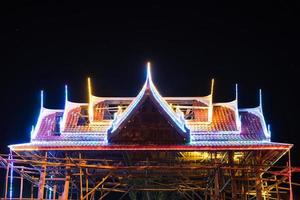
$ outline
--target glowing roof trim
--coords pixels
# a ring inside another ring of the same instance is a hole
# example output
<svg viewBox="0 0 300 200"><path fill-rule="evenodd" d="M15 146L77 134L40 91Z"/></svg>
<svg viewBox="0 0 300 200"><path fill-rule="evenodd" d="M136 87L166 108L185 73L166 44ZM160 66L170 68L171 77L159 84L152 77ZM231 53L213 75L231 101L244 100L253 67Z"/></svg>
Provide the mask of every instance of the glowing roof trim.
<svg viewBox="0 0 300 200"><path fill-rule="evenodd" d="M186 133L190 131L187 128L185 120L181 118L175 113L171 107L167 102L159 93L154 84L152 80L151 72L150 63L148 63L147 70L147 78L145 83L142 89L137 96L130 104L123 113L116 117L113 122L110 128L111 132L114 132L129 115L138 104L148 89L152 94L155 99L164 110L171 118L182 131Z"/></svg>

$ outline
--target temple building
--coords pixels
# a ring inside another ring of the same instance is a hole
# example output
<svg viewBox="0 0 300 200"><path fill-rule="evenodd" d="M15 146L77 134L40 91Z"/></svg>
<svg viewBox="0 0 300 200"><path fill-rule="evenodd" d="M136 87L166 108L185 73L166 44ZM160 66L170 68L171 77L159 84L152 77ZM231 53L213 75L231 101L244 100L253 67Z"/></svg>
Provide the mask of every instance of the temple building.
<svg viewBox="0 0 300 200"><path fill-rule="evenodd" d="M212 80L210 94L202 97L163 97L157 89L151 75L150 63L148 63L146 80L136 97L109 97L95 96L92 91L91 79L88 79L88 91L89 101L85 103L76 103L69 100L67 86L65 86L65 104L64 109L48 109L44 107L42 91L40 113L36 124L32 129L30 142L21 144L9 145L11 153L2 159L1 163L6 168L5 191L5 198L24 196L23 185L30 184L32 189L29 197L40 199L101 199L113 197L117 199L222 199L280 199L292 194L290 162L288 166L275 166L276 162L289 153L293 145L271 141L271 131L264 118L261 94L259 106L251 108L239 108L237 86L235 99L229 102L215 102L213 98L214 94L214 80ZM16 192L12 191L13 184L20 184L20 190Z"/></svg>

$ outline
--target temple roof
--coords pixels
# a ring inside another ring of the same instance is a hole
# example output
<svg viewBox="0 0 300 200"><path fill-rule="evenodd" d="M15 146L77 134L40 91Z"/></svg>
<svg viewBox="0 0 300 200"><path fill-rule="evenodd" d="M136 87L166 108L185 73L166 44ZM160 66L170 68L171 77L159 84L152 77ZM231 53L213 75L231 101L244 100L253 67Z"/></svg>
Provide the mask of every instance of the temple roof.
<svg viewBox="0 0 300 200"><path fill-rule="evenodd" d="M159 126L155 127L155 123L143 120L143 106L156 110L155 118L159 118L166 126L159 127L173 133L167 137L175 137L179 136L186 139L187 143L181 143L182 145L205 146L259 145L257 146L265 145L272 146L278 143L271 143L271 134L267 126L262 110L261 95L260 96L260 103L258 107L242 109L238 107L238 97L231 101L227 102L213 102L213 81L212 84L211 93L203 97L162 97L153 83L149 64L147 71L147 78L141 90L136 97L100 97L92 94L91 84L89 81L89 99L88 103L76 103L69 101L68 97L67 86L66 88L65 109L46 109L43 104L43 94L41 97L41 108L39 117L34 129L31 134L31 139L30 143L10 146L12 148L28 147L31 145L35 147L41 146L46 147L67 145L66 146L112 146L117 145L109 139L121 137L120 133L125 130L137 131L135 127L142 126L133 121L139 121L145 125L151 126L153 130ZM149 142L154 146L153 141ZM133 127L132 122L136 123Z"/></svg>

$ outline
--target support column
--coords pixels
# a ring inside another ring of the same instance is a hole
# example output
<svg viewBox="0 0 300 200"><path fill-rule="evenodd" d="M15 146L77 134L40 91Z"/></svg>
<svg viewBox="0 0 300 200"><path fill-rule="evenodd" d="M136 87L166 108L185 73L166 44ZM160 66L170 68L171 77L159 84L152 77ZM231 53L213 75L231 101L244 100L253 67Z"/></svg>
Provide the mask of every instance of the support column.
<svg viewBox="0 0 300 200"><path fill-rule="evenodd" d="M256 177L255 183L256 187L256 199L258 200L262 200L262 178L261 169L260 165L262 164L261 161L261 153L260 151L255 153L256 159L256 164L257 166L255 171Z"/></svg>
<svg viewBox="0 0 300 200"><path fill-rule="evenodd" d="M64 200L68 199L69 190L70 180L70 168L68 165L66 168L66 177L65 181L64 190L61 198Z"/></svg>
<svg viewBox="0 0 300 200"><path fill-rule="evenodd" d="M290 200L293 200L293 193L292 182L292 178L291 163L291 154L289 149L288 154L289 158L288 165L289 171L288 169L289 173L288 171L289 181L290 196Z"/></svg>
<svg viewBox="0 0 300 200"><path fill-rule="evenodd" d="M258 200L262 200L262 185L260 173L257 177L255 182L256 186L256 199Z"/></svg>
<svg viewBox="0 0 300 200"><path fill-rule="evenodd" d="M34 184L32 182L31 187L31 198L29 199L34 200Z"/></svg>
<svg viewBox="0 0 300 200"><path fill-rule="evenodd" d="M24 170L23 166L21 170L22 174L21 172L20 186L20 195L19 196L20 200L22 200L23 196L23 184L24 180L23 175Z"/></svg>
<svg viewBox="0 0 300 200"><path fill-rule="evenodd" d="M219 177L219 170L221 169L216 169L214 183L214 199L218 200L219 198L220 200L220 195L219 191L220 193Z"/></svg>
<svg viewBox="0 0 300 200"><path fill-rule="evenodd" d="M9 185L8 181L10 168L10 161L7 161L6 173L5 186L5 193L4 198L7 199L8 193L8 183ZM9 158L10 160L10 156L9 154Z"/></svg>
<svg viewBox="0 0 300 200"><path fill-rule="evenodd" d="M83 200L83 182L82 178L83 174L82 169L83 168L79 167L79 171L80 175L79 173L80 177L80 200ZM79 153L79 160L80 158L79 162L81 165L82 160L81 159L81 153Z"/></svg>
<svg viewBox="0 0 300 200"><path fill-rule="evenodd" d="M232 194L232 200L237 200L237 187L235 177L235 171L234 169L230 169L231 182ZM229 151L228 154L228 158L230 167L233 168L234 166L234 153L233 151Z"/></svg>
<svg viewBox="0 0 300 200"><path fill-rule="evenodd" d="M47 152L45 153L44 164L42 166L40 177L39 183L38 186L38 200L43 200L44 198L45 181L46 175L46 168L47 156Z"/></svg>
<svg viewBox="0 0 300 200"><path fill-rule="evenodd" d="M88 176L88 169L86 169L86 177L85 175L86 181L86 195L89 191L89 187ZM87 195L86 200L89 200Z"/></svg>
<svg viewBox="0 0 300 200"><path fill-rule="evenodd" d="M53 188L53 200L57 199L56 198L57 185L54 185Z"/></svg>

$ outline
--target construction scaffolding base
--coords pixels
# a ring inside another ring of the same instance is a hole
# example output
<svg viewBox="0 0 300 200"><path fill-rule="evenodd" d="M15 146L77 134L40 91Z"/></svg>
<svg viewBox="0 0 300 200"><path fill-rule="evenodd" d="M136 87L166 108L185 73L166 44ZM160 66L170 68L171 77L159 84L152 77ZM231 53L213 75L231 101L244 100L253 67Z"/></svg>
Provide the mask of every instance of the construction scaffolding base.
<svg viewBox="0 0 300 200"><path fill-rule="evenodd" d="M213 200L240 199L246 200L255 199L293 199L292 185L298 188L299 184L293 183L291 179L292 172L299 172L299 168L291 168L288 150L270 150L210 151L116 151L36 151L12 152L7 155L1 155L0 160L1 167L6 171L4 194L4 199L79 199L83 200L96 199L187 199ZM275 163L280 159L288 163L283 166L276 166Z"/></svg>

